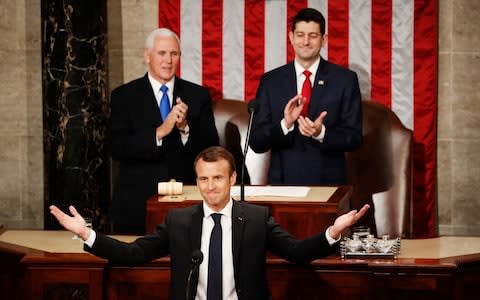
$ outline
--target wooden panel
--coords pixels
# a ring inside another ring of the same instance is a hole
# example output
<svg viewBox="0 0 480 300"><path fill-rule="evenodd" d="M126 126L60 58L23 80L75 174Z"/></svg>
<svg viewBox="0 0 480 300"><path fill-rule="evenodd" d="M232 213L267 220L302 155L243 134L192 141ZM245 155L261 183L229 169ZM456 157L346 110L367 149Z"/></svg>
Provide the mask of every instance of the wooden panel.
<svg viewBox="0 0 480 300"><path fill-rule="evenodd" d="M316 260L307 265L293 265L281 259L272 257L267 260L267 273L270 289L275 300L308 299L336 300L349 299L477 299L480 292L480 253L435 259L415 258L381 259L343 259L335 255ZM0 299L85 299L94 300L98 299L133 300L168 299L170 277L169 258L163 258L141 266L131 268L107 265L106 261L85 253L52 253L0 242L0 279ZM409 241L420 246L421 242ZM439 251L433 246L432 251Z"/></svg>
<svg viewBox="0 0 480 300"><path fill-rule="evenodd" d="M334 299L338 300L347 299L372 299L371 292L372 280L369 272L361 271L347 271L339 272L335 270L321 269L310 266L299 266L289 265L291 266L278 268L270 267L268 271L268 277L270 289L273 299L323 299Z"/></svg>
<svg viewBox="0 0 480 300"><path fill-rule="evenodd" d="M0 243L0 299L20 299L21 288L23 285L23 267L21 263L21 259L26 254L20 249L14 245L6 243Z"/></svg>
<svg viewBox="0 0 480 300"><path fill-rule="evenodd" d="M113 267L108 271L107 294L107 299L124 300L136 299L145 300L167 300L170 286L170 275L169 258L163 258L151 263L146 266L141 266L133 268L129 267Z"/></svg>

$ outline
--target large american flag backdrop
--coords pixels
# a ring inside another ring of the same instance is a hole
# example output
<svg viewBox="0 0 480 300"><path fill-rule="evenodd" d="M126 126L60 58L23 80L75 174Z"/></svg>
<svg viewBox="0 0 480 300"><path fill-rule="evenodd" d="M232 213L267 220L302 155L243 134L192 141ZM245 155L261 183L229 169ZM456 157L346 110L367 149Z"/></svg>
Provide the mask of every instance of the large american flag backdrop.
<svg viewBox="0 0 480 300"><path fill-rule="evenodd" d="M214 99L227 98L245 101L254 98L261 74L293 59L293 52L287 37L293 15L301 8L313 7L322 12L327 20L328 45L322 51L322 55L330 61L348 67L358 73L363 98L382 103L391 108L408 128L414 131L414 198L413 213L414 233L417 238L436 236L436 120L437 106L437 58L438 4L436 0L261 0L159 0L159 27L169 27L181 37L182 58L179 73L183 78L203 85L209 88Z"/></svg>

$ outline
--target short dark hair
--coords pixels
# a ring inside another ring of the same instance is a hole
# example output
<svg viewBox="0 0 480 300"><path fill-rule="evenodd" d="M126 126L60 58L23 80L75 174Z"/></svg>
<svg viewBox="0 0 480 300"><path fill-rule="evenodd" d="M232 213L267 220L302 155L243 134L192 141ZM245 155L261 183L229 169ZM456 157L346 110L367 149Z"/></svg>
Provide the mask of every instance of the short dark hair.
<svg viewBox="0 0 480 300"><path fill-rule="evenodd" d="M326 30L325 29L325 24L326 24L324 16L317 10L313 8L304 8L299 11L294 17L292 21L291 30L293 33L295 30L296 24L303 21L308 22L312 21L318 24L319 24L321 34L324 35Z"/></svg>
<svg viewBox="0 0 480 300"><path fill-rule="evenodd" d="M230 171L229 173L231 176L236 169L235 162L233 155L226 149L220 146L212 146L201 151L196 157L194 161L194 168L196 172L196 168L197 163L200 159L206 162L214 162L218 161L222 159L226 160L229 163Z"/></svg>

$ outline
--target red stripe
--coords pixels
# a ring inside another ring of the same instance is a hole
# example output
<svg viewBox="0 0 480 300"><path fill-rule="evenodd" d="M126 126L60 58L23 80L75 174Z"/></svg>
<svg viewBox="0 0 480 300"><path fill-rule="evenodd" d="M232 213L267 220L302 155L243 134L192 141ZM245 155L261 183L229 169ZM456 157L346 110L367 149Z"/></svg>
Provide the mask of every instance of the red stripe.
<svg viewBox="0 0 480 300"><path fill-rule="evenodd" d="M180 0L164 0L158 1L159 17L158 22L159 28L165 27L170 29L176 33L180 36Z"/></svg>
<svg viewBox="0 0 480 300"><path fill-rule="evenodd" d="M438 13L437 0L416 0L414 11L414 138L415 142L414 157L414 205L413 209L414 215L414 230L417 238L432 237L437 235L435 222L436 210L436 135L437 127L436 123L437 107L437 76L438 50L437 46L438 36L437 26L438 22Z"/></svg>
<svg viewBox="0 0 480 300"><path fill-rule="evenodd" d="M247 101L254 98L260 77L261 77L264 71L265 61L264 57L265 53L265 34L265 2L256 0L246 0L244 6L245 10L244 17L245 18L244 22L245 26L244 31L244 72L245 76L244 81L245 88L244 97Z"/></svg>
<svg viewBox="0 0 480 300"><path fill-rule="evenodd" d="M349 49L349 0L336 0L334 1L328 1L328 33L328 59L332 62L343 66L348 67L349 59L348 55Z"/></svg>
<svg viewBox="0 0 480 300"><path fill-rule="evenodd" d="M214 101L223 98L223 72L223 41L222 37L223 27L223 2L214 0L203 0L202 3L202 65L202 84L209 89Z"/></svg>
<svg viewBox="0 0 480 300"><path fill-rule="evenodd" d="M373 101L381 103L391 108L392 86L391 87L392 67L392 4L391 0L385 1L380 1L376 0L372 2L372 31L371 35L372 42L371 57L371 97Z"/></svg>
<svg viewBox="0 0 480 300"><path fill-rule="evenodd" d="M308 1L306 0L287 0L287 17L286 40L287 46L286 44L287 61L292 61L294 58L294 51L291 45L288 37L288 33L291 31L291 27L293 18L298 12L300 10L304 8L308 7Z"/></svg>
<svg viewBox="0 0 480 300"><path fill-rule="evenodd" d="M176 33L180 37L180 0L158 0L158 11L159 15L158 20L158 24L159 28L164 28L162 27L168 28ZM180 63L177 70L177 76L180 76Z"/></svg>

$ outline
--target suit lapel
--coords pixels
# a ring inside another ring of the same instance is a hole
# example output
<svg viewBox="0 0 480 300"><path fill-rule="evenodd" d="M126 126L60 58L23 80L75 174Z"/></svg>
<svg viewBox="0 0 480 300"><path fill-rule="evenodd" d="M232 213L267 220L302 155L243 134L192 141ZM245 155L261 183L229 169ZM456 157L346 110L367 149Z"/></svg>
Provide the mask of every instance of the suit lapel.
<svg viewBox="0 0 480 300"><path fill-rule="evenodd" d="M151 113L151 117L157 122L154 122L160 124L162 123L159 106L156 97L149 80L148 77L148 73L146 73L143 78L143 86L141 87L141 91L138 95L143 95L144 102L146 106L145 112L150 115Z"/></svg>
<svg viewBox="0 0 480 300"><path fill-rule="evenodd" d="M328 62L322 58L320 60L319 66L316 73L315 80L313 81L312 90L311 100L309 112L309 118L313 121L318 117L321 112L322 102L323 96L326 89L326 85L328 80L328 68L327 66Z"/></svg>
<svg viewBox="0 0 480 300"><path fill-rule="evenodd" d="M232 209L232 238L233 258L235 278L238 278L237 273L238 267L237 269L238 258L240 254L240 247L242 244L244 229L244 227L247 221L243 209L243 205L234 199Z"/></svg>
<svg viewBox="0 0 480 300"><path fill-rule="evenodd" d="M179 97L184 101L185 101L182 97L183 84L183 80L180 78L176 76L175 77L175 81L174 86L172 103L172 107L176 104L176 100L178 96Z"/></svg>
<svg viewBox="0 0 480 300"><path fill-rule="evenodd" d="M285 102L283 106L285 106L291 98L297 95L297 81L295 68L293 60L291 63L287 65L287 71L284 77L284 80L282 84L279 88L285 87L286 92L283 94L287 95L286 99L283 99Z"/></svg>
<svg viewBox="0 0 480 300"><path fill-rule="evenodd" d="M203 220L203 208L201 203L200 205L198 205L196 209L192 215L192 220L190 226L191 248L191 252L195 249L200 249L201 245L201 239Z"/></svg>

